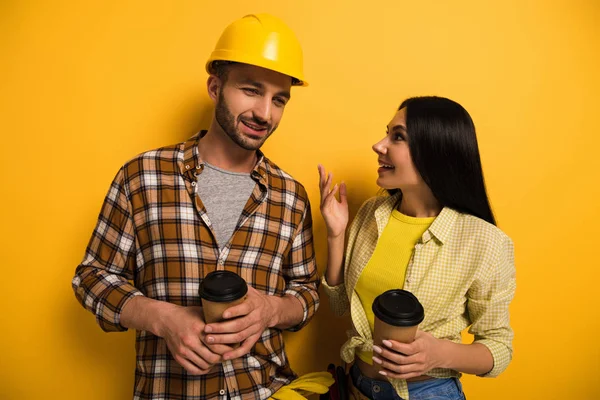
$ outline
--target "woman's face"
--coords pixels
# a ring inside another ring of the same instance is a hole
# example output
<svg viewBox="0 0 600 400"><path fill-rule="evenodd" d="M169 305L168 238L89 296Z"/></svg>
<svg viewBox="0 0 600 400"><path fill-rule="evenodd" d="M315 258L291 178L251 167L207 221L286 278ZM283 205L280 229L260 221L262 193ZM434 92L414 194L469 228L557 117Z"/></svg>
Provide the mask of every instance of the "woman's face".
<svg viewBox="0 0 600 400"><path fill-rule="evenodd" d="M386 136L372 147L377 154L379 163L377 185L384 189L398 189L405 190L424 185L424 181L413 164L409 148L406 126L406 109L404 108L397 112L388 125Z"/></svg>

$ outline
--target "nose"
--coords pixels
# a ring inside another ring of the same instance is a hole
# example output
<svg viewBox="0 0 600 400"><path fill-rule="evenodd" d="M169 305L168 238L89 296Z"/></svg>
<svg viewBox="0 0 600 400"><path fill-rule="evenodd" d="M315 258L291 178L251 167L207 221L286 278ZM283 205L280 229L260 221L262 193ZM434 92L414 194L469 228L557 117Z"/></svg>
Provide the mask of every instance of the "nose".
<svg viewBox="0 0 600 400"><path fill-rule="evenodd" d="M373 145L372 148L374 152L380 155L385 155L387 151L387 147L385 145L385 141L386 139L385 138L381 140Z"/></svg>
<svg viewBox="0 0 600 400"><path fill-rule="evenodd" d="M264 123L268 123L271 121L272 105L272 100L265 96L264 95L257 103L253 110L253 116L259 121Z"/></svg>

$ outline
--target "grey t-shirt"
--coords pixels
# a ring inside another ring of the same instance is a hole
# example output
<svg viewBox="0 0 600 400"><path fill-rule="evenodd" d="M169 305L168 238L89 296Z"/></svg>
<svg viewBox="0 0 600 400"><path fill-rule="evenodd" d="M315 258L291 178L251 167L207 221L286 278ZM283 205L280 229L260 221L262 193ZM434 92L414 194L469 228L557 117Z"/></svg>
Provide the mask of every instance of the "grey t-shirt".
<svg viewBox="0 0 600 400"><path fill-rule="evenodd" d="M228 242L232 235L242 212L249 198L253 191L256 182L251 178L250 173L241 173L226 171L204 162L205 167L202 172L198 175L197 180L196 191L205 207L213 229L219 248L223 249Z"/></svg>

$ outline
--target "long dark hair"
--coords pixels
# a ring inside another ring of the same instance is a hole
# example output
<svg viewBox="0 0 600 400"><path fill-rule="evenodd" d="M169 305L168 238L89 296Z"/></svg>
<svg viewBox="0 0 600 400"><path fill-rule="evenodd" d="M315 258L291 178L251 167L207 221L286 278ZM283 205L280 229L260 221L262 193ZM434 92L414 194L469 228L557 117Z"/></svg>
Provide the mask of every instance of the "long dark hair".
<svg viewBox="0 0 600 400"><path fill-rule="evenodd" d="M461 212L473 215L495 225L497 225L487 196L474 124L468 112L459 104L446 98L430 96L405 99L397 110L406 108L406 125L409 148L414 165L441 205L449 207ZM398 193L399 189L387 191L391 194Z"/></svg>

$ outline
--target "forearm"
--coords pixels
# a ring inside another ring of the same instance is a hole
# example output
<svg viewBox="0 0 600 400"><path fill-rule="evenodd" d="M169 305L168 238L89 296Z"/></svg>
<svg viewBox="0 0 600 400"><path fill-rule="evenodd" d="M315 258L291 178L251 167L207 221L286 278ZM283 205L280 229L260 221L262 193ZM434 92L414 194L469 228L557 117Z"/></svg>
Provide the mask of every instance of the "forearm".
<svg viewBox="0 0 600 400"><path fill-rule="evenodd" d="M170 303L156 300L141 296L136 296L127 303L123 309L121 315L121 324L125 327L142 331L148 331L158 336L161 336L161 328L165 315L178 306Z"/></svg>
<svg viewBox="0 0 600 400"><path fill-rule="evenodd" d="M302 322L304 313L303 307L299 299L292 295L287 294L281 297L277 296L268 296L269 301L273 311L271 319L269 323L269 327L284 330L296 326Z"/></svg>
<svg viewBox="0 0 600 400"><path fill-rule="evenodd" d="M446 368L469 374L482 375L490 371L494 366L494 361L490 350L484 345L479 343L465 344L461 344L446 340L441 340L442 362L441 368Z"/></svg>
<svg viewBox="0 0 600 400"><path fill-rule="evenodd" d="M343 234L335 238L329 237L327 238L328 246L328 262L325 276L328 286L338 286L344 282L343 270L344 244L345 237Z"/></svg>

